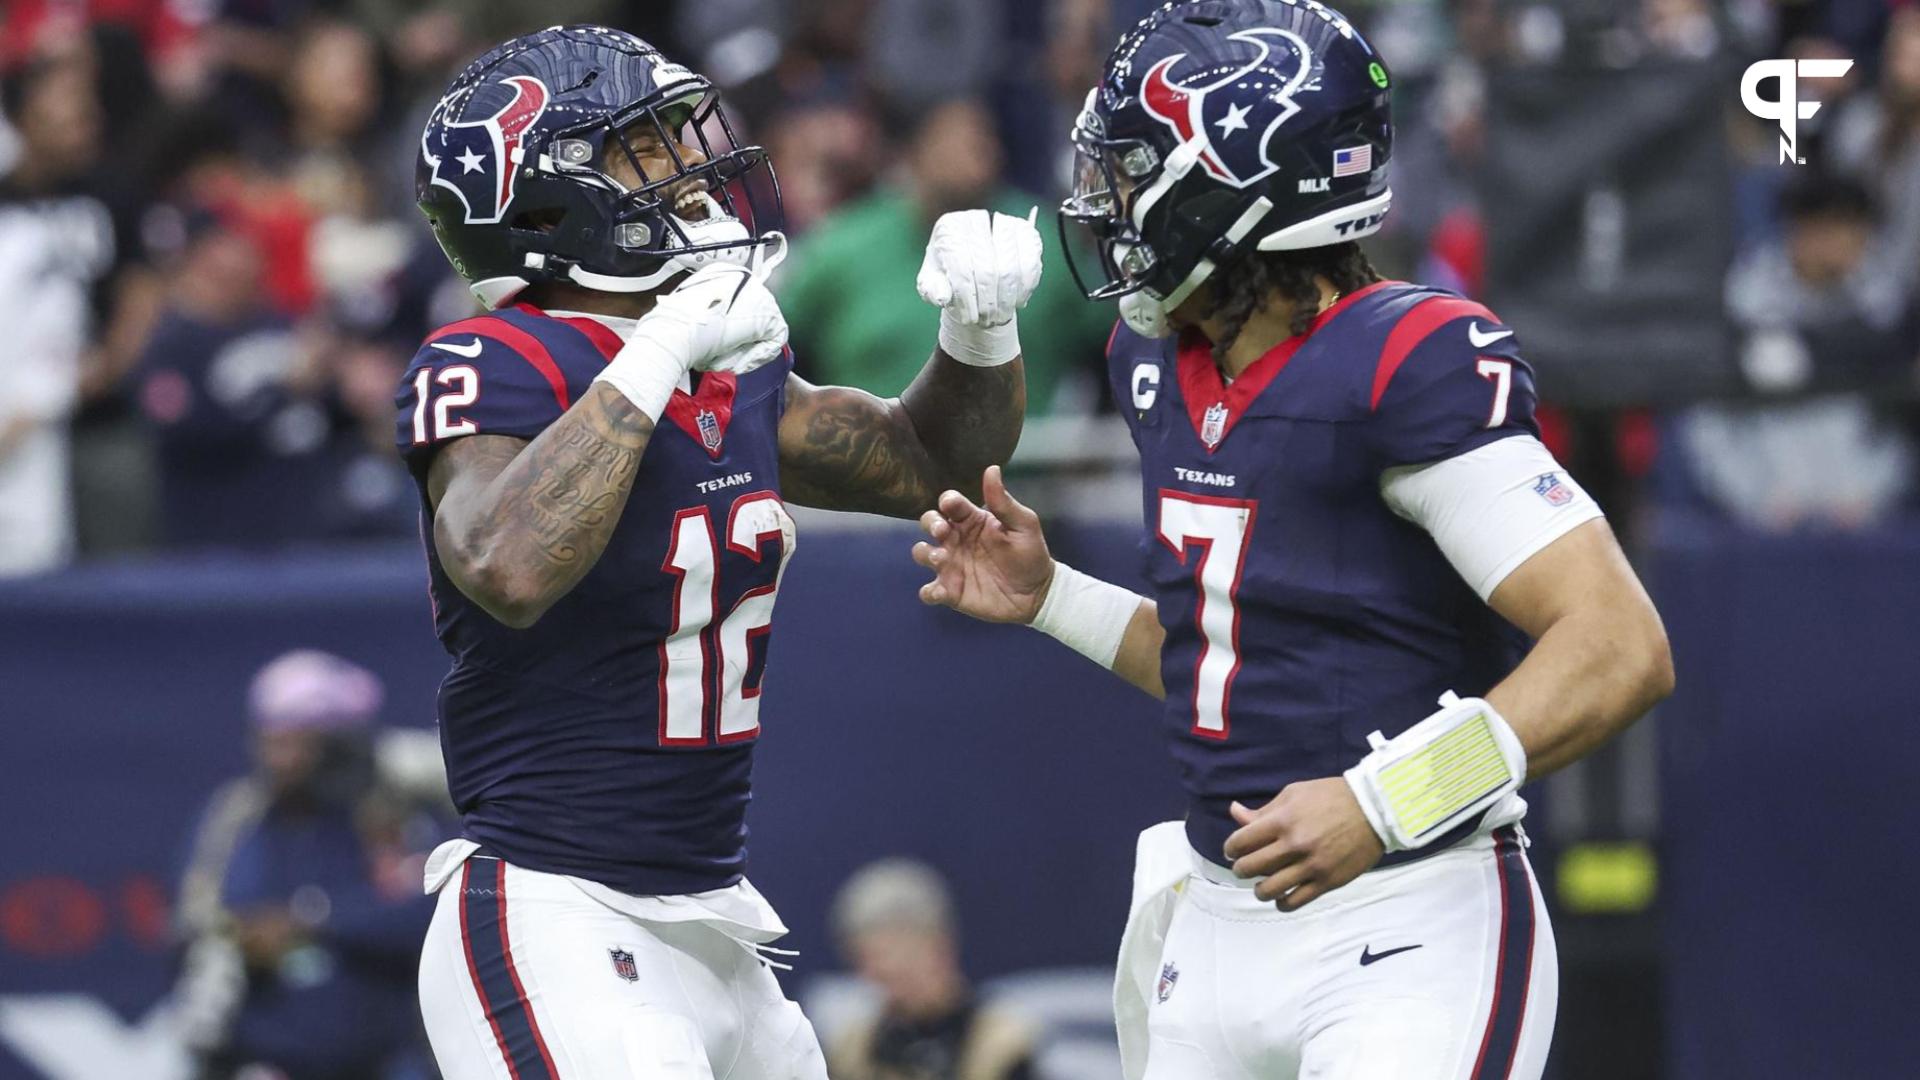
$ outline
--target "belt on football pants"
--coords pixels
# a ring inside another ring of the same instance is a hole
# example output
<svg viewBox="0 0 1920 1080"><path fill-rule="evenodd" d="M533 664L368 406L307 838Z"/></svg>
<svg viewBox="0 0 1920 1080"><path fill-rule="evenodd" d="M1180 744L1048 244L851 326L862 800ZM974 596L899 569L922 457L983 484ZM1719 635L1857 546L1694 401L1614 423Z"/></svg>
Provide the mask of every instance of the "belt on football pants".
<svg viewBox="0 0 1920 1080"><path fill-rule="evenodd" d="M1390 853L1369 869L1369 873L1419 861L1453 848L1476 833L1487 812L1482 811L1462 823L1435 841L1419 848ZM1195 870L1203 877L1215 883L1250 888L1254 887L1260 879L1239 877L1230 869L1194 851ZM1508 825L1493 830L1493 836L1516 839L1514 826Z"/></svg>

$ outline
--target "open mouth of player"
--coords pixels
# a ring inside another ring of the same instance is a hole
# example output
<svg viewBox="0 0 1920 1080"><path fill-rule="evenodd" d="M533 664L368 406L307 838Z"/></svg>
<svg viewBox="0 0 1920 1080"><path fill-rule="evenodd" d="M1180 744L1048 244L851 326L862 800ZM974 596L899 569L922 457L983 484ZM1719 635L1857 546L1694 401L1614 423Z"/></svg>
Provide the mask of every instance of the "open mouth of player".
<svg viewBox="0 0 1920 1080"><path fill-rule="evenodd" d="M706 192L704 184L694 184L680 192L673 201L671 211L674 216L691 223L698 223L714 220L724 215L724 209Z"/></svg>

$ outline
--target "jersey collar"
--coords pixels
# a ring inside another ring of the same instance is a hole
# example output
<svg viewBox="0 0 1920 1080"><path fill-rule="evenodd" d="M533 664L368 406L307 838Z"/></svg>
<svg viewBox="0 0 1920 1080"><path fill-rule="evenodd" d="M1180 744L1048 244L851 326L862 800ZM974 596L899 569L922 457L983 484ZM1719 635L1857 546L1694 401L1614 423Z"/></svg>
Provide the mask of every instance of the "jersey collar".
<svg viewBox="0 0 1920 1080"><path fill-rule="evenodd" d="M1182 396L1195 431L1209 454L1215 451L1247 408L1269 385L1313 334L1358 300L1392 283L1382 281L1348 294L1318 315L1304 333L1287 338L1249 365L1240 375L1227 384L1214 360L1210 342L1194 329L1182 333L1177 348L1177 370Z"/></svg>
<svg viewBox="0 0 1920 1080"><path fill-rule="evenodd" d="M555 318L570 322L581 320L592 322L612 331L623 341L632 335L639 320L595 313L557 310L542 311L529 305L523 304L518 306Z"/></svg>
<svg viewBox="0 0 1920 1080"><path fill-rule="evenodd" d="M696 390L689 376L684 376L668 402L663 415L703 447L710 457L717 459L722 452L723 439L731 420L737 389L737 377L731 373L707 372L702 375ZM591 313L539 309L524 303L517 306L529 313L557 320L574 327L586 336L608 362L616 355L637 324L637 320Z"/></svg>

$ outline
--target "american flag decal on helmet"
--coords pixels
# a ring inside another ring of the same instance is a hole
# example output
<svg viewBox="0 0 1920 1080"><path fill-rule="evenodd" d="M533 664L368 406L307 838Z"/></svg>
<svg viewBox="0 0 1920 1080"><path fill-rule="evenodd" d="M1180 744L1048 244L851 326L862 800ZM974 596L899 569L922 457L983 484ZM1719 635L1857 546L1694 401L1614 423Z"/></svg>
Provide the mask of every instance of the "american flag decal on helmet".
<svg viewBox="0 0 1920 1080"><path fill-rule="evenodd" d="M1362 145L1355 147L1334 149L1331 176L1337 178L1369 172L1372 167L1372 145Z"/></svg>

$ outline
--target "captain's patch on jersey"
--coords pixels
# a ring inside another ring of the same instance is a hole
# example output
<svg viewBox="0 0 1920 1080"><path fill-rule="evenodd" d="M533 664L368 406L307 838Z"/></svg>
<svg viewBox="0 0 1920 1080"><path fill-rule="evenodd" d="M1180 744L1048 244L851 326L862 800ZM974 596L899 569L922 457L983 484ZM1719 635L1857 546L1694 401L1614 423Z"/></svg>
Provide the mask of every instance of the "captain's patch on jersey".
<svg viewBox="0 0 1920 1080"><path fill-rule="evenodd" d="M1574 500L1574 492L1561 481L1557 473L1546 473L1537 478L1533 485L1534 492L1552 506L1559 507L1567 505Z"/></svg>
<svg viewBox="0 0 1920 1080"><path fill-rule="evenodd" d="M1132 397L1135 408L1143 412L1152 407L1157 398L1160 370L1157 365L1150 363L1139 363L1134 369L1132 377Z"/></svg>

